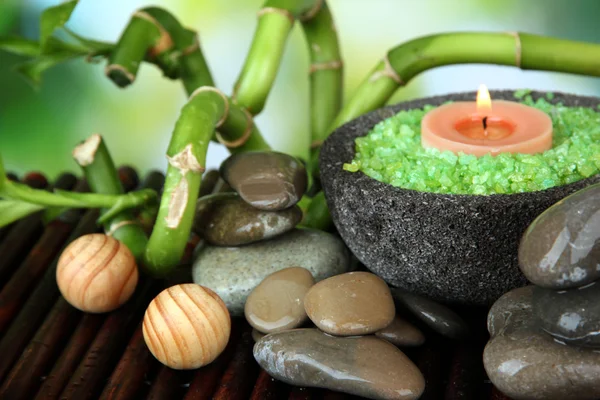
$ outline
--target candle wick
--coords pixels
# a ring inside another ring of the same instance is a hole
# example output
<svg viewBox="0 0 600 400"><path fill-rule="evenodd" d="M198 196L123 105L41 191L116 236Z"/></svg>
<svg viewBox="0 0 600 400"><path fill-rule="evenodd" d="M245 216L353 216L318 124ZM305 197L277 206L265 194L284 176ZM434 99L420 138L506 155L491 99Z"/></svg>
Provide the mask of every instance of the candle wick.
<svg viewBox="0 0 600 400"><path fill-rule="evenodd" d="M488 130L487 129L487 121L488 117L487 116L483 118L482 121L484 131Z"/></svg>

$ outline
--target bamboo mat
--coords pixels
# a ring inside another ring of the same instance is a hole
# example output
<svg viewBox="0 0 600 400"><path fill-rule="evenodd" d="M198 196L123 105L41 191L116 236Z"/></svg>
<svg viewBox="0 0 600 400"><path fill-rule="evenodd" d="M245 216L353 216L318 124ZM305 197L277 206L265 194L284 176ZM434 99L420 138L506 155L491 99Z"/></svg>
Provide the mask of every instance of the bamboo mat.
<svg viewBox="0 0 600 400"><path fill-rule="evenodd" d="M252 355L253 342L249 325L241 318L233 319L231 339L225 351L214 363L194 371L175 371L163 366L155 360L148 350L142 337L141 320L148 302L163 288L173 282L141 280L133 297L124 307L111 313L102 315L85 314L73 308L61 297L55 282L56 263L63 247L78 236L97 231L97 211L70 211L44 227L39 215L33 215L0 230L0 400L23 399L220 399L224 400L261 399L327 400L354 399L359 397L318 389L291 387L273 379L259 368ZM423 346L405 351L426 377L426 389L421 399L437 399L509 400L492 386L485 374L481 359L487 336L485 330L485 310L458 310L472 324L474 333L472 340L461 343L450 341L424 329L428 341ZM88 188L73 175L65 174L57 179L54 186L64 189L84 191ZM120 168L120 177L127 190L131 190L139 184L135 171L129 168ZM35 188L51 187L40 173L29 173L20 180ZM186 257L189 262L196 239L190 241Z"/></svg>

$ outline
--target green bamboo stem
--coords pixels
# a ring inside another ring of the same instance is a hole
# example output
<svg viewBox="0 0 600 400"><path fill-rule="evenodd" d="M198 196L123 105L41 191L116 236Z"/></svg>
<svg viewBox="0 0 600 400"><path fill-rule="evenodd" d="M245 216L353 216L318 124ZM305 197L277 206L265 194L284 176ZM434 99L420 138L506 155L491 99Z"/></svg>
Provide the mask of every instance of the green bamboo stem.
<svg viewBox="0 0 600 400"><path fill-rule="evenodd" d="M124 193L116 168L104 141L100 135L95 134L74 149L73 156L84 172L87 181L92 191L98 193L119 195ZM142 227L137 223L132 210L125 210L104 223L105 232L123 243L130 249L136 260L141 261L148 239Z"/></svg>
<svg viewBox="0 0 600 400"><path fill-rule="evenodd" d="M311 136L313 144L317 145L328 136L330 126L340 110L343 96L343 77L342 70L343 66L339 47L338 38L333 18L327 5L324 1L322 7L312 19L301 21L309 49L311 66L309 74L310 88Z"/></svg>
<svg viewBox="0 0 600 400"><path fill-rule="evenodd" d="M120 87L125 87L132 83L135 79L141 63L144 59L148 50L157 44L161 36L161 32L157 26L149 20L136 13L132 17L130 21L114 49L109 58L109 63L105 70L105 74L116 84Z"/></svg>
<svg viewBox="0 0 600 400"><path fill-rule="evenodd" d="M155 226L152 232L144 257L144 263L149 272L156 276L164 276L178 263L183 255L190 232L205 163L208 145L215 129L219 127L227 112L227 99L215 89L204 87L193 93L184 107L176 124L167 153L169 161L163 193Z"/></svg>
<svg viewBox="0 0 600 400"><path fill-rule="evenodd" d="M148 7L139 10L134 14L111 55L105 73L119 86L123 87L133 83L140 65L143 60L156 64L168 78L174 79L184 76L189 79L190 69L196 70L195 77L203 76L202 80L196 83L200 86L213 84L211 76L199 46L196 32L185 28L166 10L156 7Z"/></svg>
<svg viewBox="0 0 600 400"><path fill-rule="evenodd" d="M312 18L317 8L321 6L322 0L267 0L258 14L258 25L240 75L234 87L233 97L237 103L255 115L261 112L271 89L279 67L287 38L296 18Z"/></svg>
<svg viewBox="0 0 600 400"><path fill-rule="evenodd" d="M579 42L522 33L446 33L419 38L400 45L389 51L386 57L362 83L334 121L330 131L350 120L384 105L397 88L404 85L421 72L440 66L470 63L492 64L514 66L527 70L542 70L594 76L600 76L600 45L591 43Z"/></svg>

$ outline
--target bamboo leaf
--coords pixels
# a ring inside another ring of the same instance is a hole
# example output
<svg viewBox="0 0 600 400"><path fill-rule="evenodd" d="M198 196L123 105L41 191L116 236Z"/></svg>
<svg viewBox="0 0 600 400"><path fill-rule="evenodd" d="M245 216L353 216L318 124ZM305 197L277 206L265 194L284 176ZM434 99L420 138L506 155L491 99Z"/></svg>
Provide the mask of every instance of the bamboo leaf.
<svg viewBox="0 0 600 400"><path fill-rule="evenodd" d="M43 209L44 207L39 205L15 200L0 199L0 228L20 219Z"/></svg>
<svg viewBox="0 0 600 400"><path fill-rule="evenodd" d="M42 74L45 70L75 57L74 53L68 52L64 52L51 55L46 55L20 64L15 67L15 70L25 78L30 84L36 88L38 88L41 82L41 78Z"/></svg>
<svg viewBox="0 0 600 400"><path fill-rule="evenodd" d="M23 56L35 57L35 56L39 55L40 51L39 43L35 41L19 37L0 37L0 50Z"/></svg>
<svg viewBox="0 0 600 400"><path fill-rule="evenodd" d="M47 53L48 40L52 37L56 29L61 28L69 19L79 0L72 0L47 9L42 14L40 22L40 46L42 55Z"/></svg>

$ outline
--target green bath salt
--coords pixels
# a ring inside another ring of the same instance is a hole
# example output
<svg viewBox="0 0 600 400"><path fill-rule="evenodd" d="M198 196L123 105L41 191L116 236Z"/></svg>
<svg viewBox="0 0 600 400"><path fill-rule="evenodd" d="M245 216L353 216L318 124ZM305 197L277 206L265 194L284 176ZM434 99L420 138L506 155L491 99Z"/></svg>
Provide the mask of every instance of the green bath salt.
<svg viewBox="0 0 600 400"><path fill-rule="evenodd" d="M374 179L402 188L428 192L460 194L476 194L480 195L537 191L560 185L572 183L598 173L600 168L600 111L583 107L568 107L561 104L552 104L544 99L533 100L530 95L516 94L523 103L544 111L551 117L553 125L553 147L541 154L515 154L503 153L496 156L487 155L480 157L461 153L457 154L421 146L420 124L423 117L433 106L401 112L379 123L366 136L355 139L355 156L351 163L344 164L344 170L352 172L361 171ZM551 100L553 95L549 93L546 97Z"/></svg>

